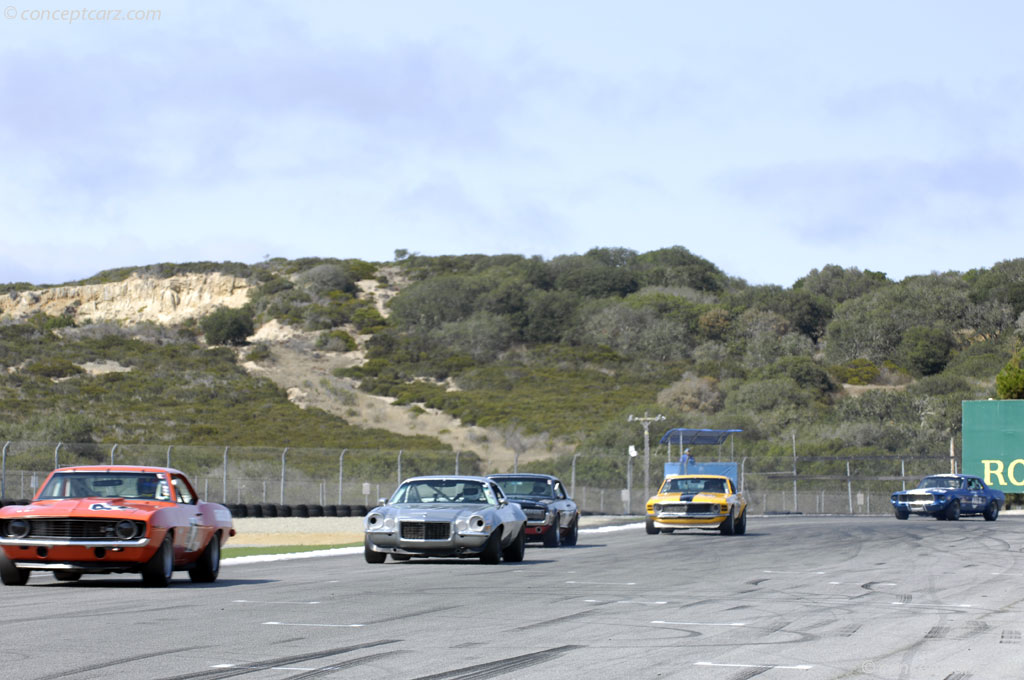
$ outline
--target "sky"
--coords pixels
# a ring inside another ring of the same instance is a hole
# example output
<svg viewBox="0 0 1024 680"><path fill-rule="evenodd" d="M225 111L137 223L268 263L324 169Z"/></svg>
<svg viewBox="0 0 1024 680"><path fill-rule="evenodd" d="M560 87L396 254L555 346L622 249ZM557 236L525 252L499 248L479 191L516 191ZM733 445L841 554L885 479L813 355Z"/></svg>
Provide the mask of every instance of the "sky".
<svg viewBox="0 0 1024 680"><path fill-rule="evenodd" d="M577 1L203 2L136 0L114 15L80 2L9 0L0 23L0 281L53 284L85 278L105 269L165 262L224 261L255 263L271 257L331 257L390 262L398 249L428 255L516 253L548 259L606 246L648 251L680 245L749 283L786 285L829 264L884 272L891 278L985 267L1024 255L1024 4L1004 0L977 5L950 0L838 3L801 2Z"/></svg>

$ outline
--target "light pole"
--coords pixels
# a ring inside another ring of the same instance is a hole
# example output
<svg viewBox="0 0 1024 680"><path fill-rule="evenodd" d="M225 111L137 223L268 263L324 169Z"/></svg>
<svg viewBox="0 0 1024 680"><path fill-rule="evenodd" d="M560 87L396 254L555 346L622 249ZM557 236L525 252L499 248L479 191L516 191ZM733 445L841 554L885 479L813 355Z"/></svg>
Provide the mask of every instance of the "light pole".
<svg viewBox="0 0 1024 680"><path fill-rule="evenodd" d="M626 514L631 515L632 476L632 466L633 460L638 454L634 445L630 445L628 448L627 471L627 483L626 508Z"/></svg>
<svg viewBox="0 0 1024 680"><path fill-rule="evenodd" d="M626 422L640 422L644 430L644 496L645 500L650 497L650 456L649 429L651 422L666 420L662 414L653 417L649 416L646 410L643 417L637 416L629 415Z"/></svg>

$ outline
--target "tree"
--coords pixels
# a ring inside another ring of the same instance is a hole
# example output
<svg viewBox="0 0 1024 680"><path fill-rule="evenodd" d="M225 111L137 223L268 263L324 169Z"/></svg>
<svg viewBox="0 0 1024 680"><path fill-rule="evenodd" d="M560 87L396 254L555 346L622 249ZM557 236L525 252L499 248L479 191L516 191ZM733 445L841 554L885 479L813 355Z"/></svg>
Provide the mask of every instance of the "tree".
<svg viewBox="0 0 1024 680"><path fill-rule="evenodd" d="M996 391L998 399L1024 399L1024 369L1021 365L1024 354L1019 350L1014 356L1003 368L996 377Z"/></svg>
<svg viewBox="0 0 1024 680"><path fill-rule="evenodd" d="M219 307L215 311L201 319L200 326L206 338L208 344L215 345L227 344L232 345L245 345L247 338L254 333L254 325L252 309L247 305L240 308Z"/></svg>

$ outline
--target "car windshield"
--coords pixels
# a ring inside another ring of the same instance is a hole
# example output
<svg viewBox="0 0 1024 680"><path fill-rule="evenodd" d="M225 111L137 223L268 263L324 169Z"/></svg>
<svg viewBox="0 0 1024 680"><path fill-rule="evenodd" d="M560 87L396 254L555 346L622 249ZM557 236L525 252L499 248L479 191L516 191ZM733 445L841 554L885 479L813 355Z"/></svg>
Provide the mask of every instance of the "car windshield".
<svg viewBox="0 0 1024 680"><path fill-rule="evenodd" d="M503 490L508 496L521 497L546 498L555 498L554 485L550 480L525 477L509 478L502 478L497 480Z"/></svg>
<svg viewBox="0 0 1024 680"><path fill-rule="evenodd" d="M713 493L726 493L725 480L714 478L678 478L665 480L660 493L698 493L702 492Z"/></svg>
<svg viewBox="0 0 1024 680"><path fill-rule="evenodd" d="M161 500L166 501L171 500L166 481L156 474L152 473L118 472L58 472L51 477L39 494L39 500L50 499L83 498L115 498Z"/></svg>
<svg viewBox="0 0 1024 680"><path fill-rule="evenodd" d="M918 488L942 488L955 489L960 488L960 480L954 477L932 476L923 479L918 486Z"/></svg>
<svg viewBox="0 0 1024 680"><path fill-rule="evenodd" d="M487 484L471 480L419 480L404 482L396 491L390 499L390 503L395 504L404 503L427 504L449 504L456 503L497 505L497 501L491 488Z"/></svg>

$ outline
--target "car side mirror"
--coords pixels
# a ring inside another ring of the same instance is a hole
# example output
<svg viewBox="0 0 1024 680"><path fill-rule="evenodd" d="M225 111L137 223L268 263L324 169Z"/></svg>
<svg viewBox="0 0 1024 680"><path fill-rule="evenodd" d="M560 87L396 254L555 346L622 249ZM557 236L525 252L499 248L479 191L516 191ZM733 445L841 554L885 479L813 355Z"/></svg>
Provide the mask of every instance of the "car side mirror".
<svg viewBox="0 0 1024 680"><path fill-rule="evenodd" d="M379 498L378 501L378 505L381 506L387 505L389 499L385 498Z"/></svg>

